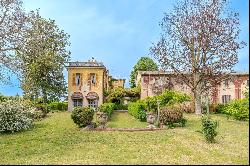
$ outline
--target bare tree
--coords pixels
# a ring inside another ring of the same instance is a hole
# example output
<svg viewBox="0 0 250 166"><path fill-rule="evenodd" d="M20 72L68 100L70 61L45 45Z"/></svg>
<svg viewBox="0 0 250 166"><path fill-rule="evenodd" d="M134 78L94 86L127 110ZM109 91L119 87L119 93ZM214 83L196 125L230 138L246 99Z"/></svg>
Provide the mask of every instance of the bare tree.
<svg viewBox="0 0 250 166"><path fill-rule="evenodd" d="M173 71L185 84L191 88L193 94L196 114L201 114L201 95L208 92L209 89L220 82L228 78L238 60L237 51L245 45L244 41L239 43L238 39L240 30L239 27L239 14L229 10L226 0L184 0L176 3L171 13L165 15L160 24L162 28L163 32L159 41L150 48L150 52L160 63L163 69Z"/></svg>
<svg viewBox="0 0 250 166"><path fill-rule="evenodd" d="M15 73L18 73L18 68L20 67L18 64L18 60L16 59L15 52L18 48L19 49L22 44L23 40L24 42L23 35L26 29L26 25L28 18L22 8L22 1L20 0L0 0L0 81L2 81L7 78L4 74L4 72L6 68Z"/></svg>

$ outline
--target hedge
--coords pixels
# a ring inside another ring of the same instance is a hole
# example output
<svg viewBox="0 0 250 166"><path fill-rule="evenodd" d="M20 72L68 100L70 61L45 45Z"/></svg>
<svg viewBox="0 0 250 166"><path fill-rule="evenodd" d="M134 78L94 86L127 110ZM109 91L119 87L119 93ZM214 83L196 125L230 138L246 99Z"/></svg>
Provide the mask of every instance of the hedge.
<svg viewBox="0 0 250 166"><path fill-rule="evenodd" d="M104 112L107 113L108 117L110 118L114 110L115 106L115 104L113 103L105 103L101 105L100 105L98 109L100 112Z"/></svg>
<svg viewBox="0 0 250 166"><path fill-rule="evenodd" d="M68 103L66 102L52 102L48 104L48 107L51 109L49 110L53 110L66 111L68 108Z"/></svg>
<svg viewBox="0 0 250 166"><path fill-rule="evenodd" d="M146 121L146 117L145 106L143 102L139 100L140 101L134 102L130 102L128 105L128 113L130 114L141 121Z"/></svg>

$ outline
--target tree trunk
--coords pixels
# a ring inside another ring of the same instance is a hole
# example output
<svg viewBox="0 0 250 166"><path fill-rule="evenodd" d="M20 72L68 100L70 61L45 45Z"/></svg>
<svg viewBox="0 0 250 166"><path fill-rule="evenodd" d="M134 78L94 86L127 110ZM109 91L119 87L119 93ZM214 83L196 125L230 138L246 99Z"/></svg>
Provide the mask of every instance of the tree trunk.
<svg viewBox="0 0 250 166"><path fill-rule="evenodd" d="M201 93L200 95L199 90L196 90L194 97L196 98L194 98L195 102L195 114L201 114Z"/></svg>
<svg viewBox="0 0 250 166"><path fill-rule="evenodd" d="M200 84L199 82L194 90L194 96L195 110L195 114L199 114L198 115L202 113L201 110L201 93L202 89L200 88L202 88L201 81ZM198 82L199 78L199 74L195 74L194 76L195 84Z"/></svg>

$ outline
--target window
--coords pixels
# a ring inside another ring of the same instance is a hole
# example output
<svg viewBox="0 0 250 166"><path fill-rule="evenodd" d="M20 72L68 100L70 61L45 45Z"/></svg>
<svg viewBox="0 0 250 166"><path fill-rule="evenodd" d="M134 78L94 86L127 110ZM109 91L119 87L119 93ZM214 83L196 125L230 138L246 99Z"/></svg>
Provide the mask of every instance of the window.
<svg viewBox="0 0 250 166"><path fill-rule="evenodd" d="M88 100L89 105L88 103L89 107L92 107L96 109L98 106L98 101L96 100Z"/></svg>
<svg viewBox="0 0 250 166"><path fill-rule="evenodd" d="M249 88L249 80L247 80L247 85Z"/></svg>
<svg viewBox="0 0 250 166"><path fill-rule="evenodd" d="M229 82L230 81L226 80L225 79L224 84L227 88L229 86Z"/></svg>
<svg viewBox="0 0 250 166"><path fill-rule="evenodd" d="M76 84L77 86L80 85L80 73L76 73Z"/></svg>
<svg viewBox="0 0 250 166"><path fill-rule="evenodd" d="M150 77L147 76L143 77L143 82L146 84L150 83L149 82L149 78Z"/></svg>
<svg viewBox="0 0 250 166"><path fill-rule="evenodd" d="M95 86L96 82L96 74L92 73L90 75L91 84L94 84Z"/></svg>
<svg viewBox="0 0 250 166"><path fill-rule="evenodd" d="M228 103L231 99L231 95L222 95L222 102L223 104Z"/></svg>
<svg viewBox="0 0 250 166"><path fill-rule="evenodd" d="M82 99L73 99L73 101L74 107L81 106L82 106Z"/></svg>

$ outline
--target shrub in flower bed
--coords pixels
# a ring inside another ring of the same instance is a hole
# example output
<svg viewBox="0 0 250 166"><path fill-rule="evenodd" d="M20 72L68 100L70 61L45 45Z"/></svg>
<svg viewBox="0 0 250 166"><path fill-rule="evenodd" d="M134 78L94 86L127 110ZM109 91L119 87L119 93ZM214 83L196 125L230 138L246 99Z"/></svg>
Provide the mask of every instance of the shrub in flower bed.
<svg viewBox="0 0 250 166"><path fill-rule="evenodd" d="M113 103L105 103L101 105L100 105L98 109L100 112L105 112L108 116L110 118L114 110L115 106L115 104Z"/></svg>
<svg viewBox="0 0 250 166"><path fill-rule="evenodd" d="M34 111L34 108L23 105L24 104L20 101L16 100L7 100L5 101L0 103L0 132L14 132L22 130L26 130L30 128L33 122L32 115Z"/></svg>
<svg viewBox="0 0 250 166"><path fill-rule="evenodd" d="M134 102L130 102L128 105L128 113L130 114L141 121L146 121L146 116L145 107L143 102L139 100L140 101Z"/></svg>
<svg viewBox="0 0 250 166"><path fill-rule="evenodd" d="M170 107L164 107L160 112L160 122L164 124L170 126L168 127L173 127L174 125L174 123L178 123L182 126L185 126L186 122L186 119L183 118L183 113L180 107L178 106L172 106Z"/></svg>
<svg viewBox="0 0 250 166"><path fill-rule="evenodd" d="M85 127L91 124L91 123L93 119L94 113L94 109L91 107L75 107L72 112L71 117L73 119L74 123L75 123L80 127Z"/></svg>

